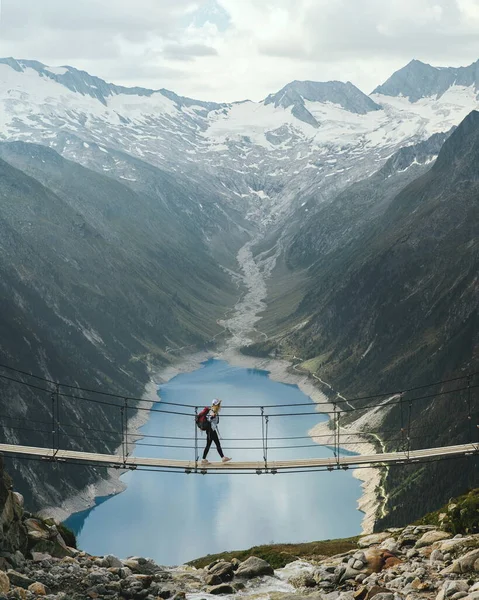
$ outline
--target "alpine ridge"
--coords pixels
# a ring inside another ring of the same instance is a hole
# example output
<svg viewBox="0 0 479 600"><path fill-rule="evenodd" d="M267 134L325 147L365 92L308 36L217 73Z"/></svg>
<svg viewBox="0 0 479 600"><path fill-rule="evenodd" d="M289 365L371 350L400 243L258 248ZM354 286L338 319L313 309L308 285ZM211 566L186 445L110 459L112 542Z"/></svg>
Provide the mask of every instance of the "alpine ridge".
<svg viewBox="0 0 479 600"><path fill-rule="evenodd" d="M118 86L72 67L50 67L34 60L0 59L0 262L2 315L0 357L4 361L73 385L94 382L128 396L140 396L152 370L172 359L170 348L205 347L229 329L235 341L267 340L249 347L248 352L276 352L307 358L303 368L323 376L346 396L442 378L477 364L477 257L478 63L459 68L437 68L414 60L368 95L349 82L293 81L260 102L202 102L170 91ZM389 474L385 486L395 490L383 526L407 522L403 499L409 478L415 478L418 496L434 487L437 503L476 482L477 475L464 460L460 475L451 483L439 466L428 474L410 469L403 478ZM61 469L14 464L16 484L32 502L31 489L45 484L34 502L39 506L58 501L106 473L93 469L72 475ZM460 438L453 417L440 408L416 416L430 423L439 442ZM21 442L24 434L12 424L23 416L24 404L0 402L13 422L5 428L6 441ZM102 415L78 408L78 425L93 419L108 427ZM5 397L22 398L14 383L0 382ZM33 416L48 417L45 402L39 398ZM435 508L418 498L414 511ZM249 311L243 327L236 317L240 310ZM395 427L399 416L390 414Z"/></svg>

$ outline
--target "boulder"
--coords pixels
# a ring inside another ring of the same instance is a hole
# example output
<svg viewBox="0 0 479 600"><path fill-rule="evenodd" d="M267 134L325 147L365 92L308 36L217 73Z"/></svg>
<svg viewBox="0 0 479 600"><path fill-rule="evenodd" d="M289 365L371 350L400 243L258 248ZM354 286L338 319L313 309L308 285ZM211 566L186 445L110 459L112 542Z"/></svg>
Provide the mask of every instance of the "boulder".
<svg viewBox="0 0 479 600"><path fill-rule="evenodd" d="M39 519L29 518L24 521L27 531L28 537L32 540L49 540L51 536L50 529L44 522Z"/></svg>
<svg viewBox="0 0 479 600"><path fill-rule="evenodd" d="M234 575L234 567L232 563L225 561L220 561L215 563L208 568L208 574L206 578L206 583L209 585L218 585L216 584L227 582L232 580ZM216 581L208 584L208 579Z"/></svg>
<svg viewBox="0 0 479 600"><path fill-rule="evenodd" d="M430 555L430 559L431 563L436 562L444 562L444 556L442 552L438 549L434 549L431 553Z"/></svg>
<svg viewBox="0 0 479 600"><path fill-rule="evenodd" d="M432 530L423 534L420 539L416 542L415 547L418 548L431 545L436 542L448 539L452 537L450 533L438 530Z"/></svg>
<svg viewBox="0 0 479 600"><path fill-rule="evenodd" d="M116 557L112 555L108 555L104 557L102 562L104 567L111 568L122 568L123 565L121 561Z"/></svg>
<svg viewBox="0 0 479 600"><path fill-rule="evenodd" d="M222 584L210 588L208 593L215 595L232 594L236 593L236 591L231 585L227 584Z"/></svg>
<svg viewBox="0 0 479 600"><path fill-rule="evenodd" d="M268 575L274 575L274 571L270 564L264 560L256 557L252 556L240 564L235 574L237 577L249 579L256 577Z"/></svg>
<svg viewBox="0 0 479 600"><path fill-rule="evenodd" d="M470 548L472 549L477 547L479 543L479 534L475 534L477 535L473 535L460 538L454 538L434 543L433 546L434 549L439 548L443 553L455 552L459 552Z"/></svg>
<svg viewBox="0 0 479 600"><path fill-rule="evenodd" d="M0 593L5 594L10 590L10 581L7 575L2 571L0 571Z"/></svg>
<svg viewBox="0 0 479 600"><path fill-rule="evenodd" d="M461 557L454 561L452 565L443 571L444 574L451 573L461 574L473 571L479 572L479 548L472 550Z"/></svg>
<svg viewBox="0 0 479 600"><path fill-rule="evenodd" d="M38 582L35 582L29 586L28 590L36 595L43 596L47 594L46 588L45 587L42 583Z"/></svg>
<svg viewBox="0 0 479 600"><path fill-rule="evenodd" d="M288 582L296 588L313 588L317 586L317 581L312 573L308 571L304 571L296 575L289 578Z"/></svg>
<svg viewBox="0 0 479 600"><path fill-rule="evenodd" d="M45 555L49 555L52 557L59 558L70 557L71 553L70 549L66 546L62 539L60 535L54 539L48 540L41 540L36 542L33 546L31 550L31 554L35 553L36 555L41 554Z"/></svg>
<svg viewBox="0 0 479 600"><path fill-rule="evenodd" d="M205 584L209 586L213 586L220 585L222 582L221 578L218 575L214 574L207 574L205 578Z"/></svg>
<svg viewBox="0 0 479 600"><path fill-rule="evenodd" d="M438 600L445 600L450 598L458 592L467 592L469 589L469 585L467 581L461 580L446 580L443 585L435 599Z"/></svg>
<svg viewBox="0 0 479 600"><path fill-rule="evenodd" d="M362 548L366 548L373 545L377 545L389 538L390 534L386 532L381 533L371 534L360 538L358 542L358 547Z"/></svg>
<svg viewBox="0 0 479 600"><path fill-rule="evenodd" d="M381 550L386 550L394 554L400 553L399 552L399 546L395 539L391 537L384 540L380 545Z"/></svg>
<svg viewBox="0 0 479 600"><path fill-rule="evenodd" d="M34 581L25 575L13 570L9 570L7 573L11 586L20 587L26 589L31 585Z"/></svg>
<svg viewBox="0 0 479 600"><path fill-rule="evenodd" d="M369 588L364 586L355 591L353 595L354 600L370 600L382 594L389 594L392 592L388 589L377 585L373 585L373 586Z"/></svg>
<svg viewBox="0 0 479 600"><path fill-rule="evenodd" d="M366 566L365 571L368 573L378 573L386 568L390 568L401 563L401 560L390 552L376 547L368 548L365 552Z"/></svg>

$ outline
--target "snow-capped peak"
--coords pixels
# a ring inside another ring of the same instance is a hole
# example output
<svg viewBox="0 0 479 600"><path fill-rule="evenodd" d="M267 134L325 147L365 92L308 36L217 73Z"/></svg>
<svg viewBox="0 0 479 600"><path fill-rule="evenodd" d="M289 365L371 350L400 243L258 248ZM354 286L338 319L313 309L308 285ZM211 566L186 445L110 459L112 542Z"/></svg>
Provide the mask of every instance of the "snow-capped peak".
<svg viewBox="0 0 479 600"><path fill-rule="evenodd" d="M37 61L29 60L18 60L11 57L0 59L0 64L5 65L19 73L23 73L29 69L35 71L39 77L48 78L62 85L73 92L92 97L107 106L109 97L121 95L144 97L150 97L156 94L160 94L172 101L179 108L183 107L196 106L209 110L216 110L228 105L216 103L199 101L180 96L166 89L155 90L139 87L126 87L108 83L102 79L70 66L51 67Z"/></svg>
<svg viewBox="0 0 479 600"><path fill-rule="evenodd" d="M472 87L477 94L479 90L479 60L466 67L435 67L417 60L413 60L404 67L395 72L386 82L375 89L372 94L380 94L390 96L401 96L409 98L410 102L415 102L422 98L441 98L452 86Z"/></svg>
<svg viewBox="0 0 479 600"><path fill-rule="evenodd" d="M264 101L265 105L272 104L276 107L280 106L285 108L292 106L292 113L298 118L316 127L320 125L305 106L305 101L337 104L351 113L362 114L382 108L350 82L331 81L327 82L299 81L293 81L274 94L269 95Z"/></svg>
<svg viewBox="0 0 479 600"><path fill-rule="evenodd" d="M228 202L250 204L245 213L258 220L275 218L303 196L333 193L356 179L377 171L393 153L403 146L417 143L458 124L478 103L474 86L451 85L441 97L423 97L412 103L402 90L395 96L386 84L369 98L351 83L294 81L261 102L249 101L225 104L188 99L165 89L155 90L117 86L69 66L49 67L37 61L0 59L0 140L33 142L52 147L64 157L128 182L141 181L135 160L140 159L179 177L213 185ZM436 76L444 71L416 62L408 66L410 70L432 69ZM419 157L418 162L425 164L430 157Z"/></svg>

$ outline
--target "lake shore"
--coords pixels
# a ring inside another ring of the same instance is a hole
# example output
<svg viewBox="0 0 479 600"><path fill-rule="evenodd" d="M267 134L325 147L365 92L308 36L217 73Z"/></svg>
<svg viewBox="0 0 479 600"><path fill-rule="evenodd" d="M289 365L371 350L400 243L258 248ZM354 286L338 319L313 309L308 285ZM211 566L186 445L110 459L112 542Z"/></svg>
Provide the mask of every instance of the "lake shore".
<svg viewBox="0 0 479 600"><path fill-rule="evenodd" d="M154 401L158 401L158 388L178 375L195 371L207 360L212 358L223 360L236 367L268 371L271 379L278 382L295 385L316 403L318 412L330 416L334 409L333 404L329 402L327 397L307 375L291 371L292 363L284 359L262 358L247 356L230 347L217 352L198 352L179 358L167 366L152 374L152 380L145 386L142 407L149 408ZM125 471L113 469L108 469L108 477L88 486L78 493L68 498L58 507L49 507L41 511L41 515L52 517L62 522L72 514L95 506L95 498L116 495L127 489L121 478ZM353 475L362 482L362 494L358 501L358 508L364 515L362 526L364 534L372 531L379 504L376 493L381 479L380 470L372 469L355 469ZM146 411L138 411L128 422L129 439L134 438L136 442L141 439L140 429L147 421L150 414ZM317 439L318 443L333 445L333 436L328 421L317 424L309 433L313 440ZM362 442L360 446L344 434L340 446L349 451L375 453L374 445ZM115 453L121 454L121 446Z"/></svg>

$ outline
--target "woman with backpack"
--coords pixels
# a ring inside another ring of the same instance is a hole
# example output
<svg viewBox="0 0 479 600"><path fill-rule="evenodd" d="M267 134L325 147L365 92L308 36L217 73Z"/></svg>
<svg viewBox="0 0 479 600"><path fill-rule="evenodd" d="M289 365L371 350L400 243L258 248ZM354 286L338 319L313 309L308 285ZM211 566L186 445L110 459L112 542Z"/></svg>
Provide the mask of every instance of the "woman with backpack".
<svg viewBox="0 0 479 600"><path fill-rule="evenodd" d="M203 453L202 465L210 464L207 458L212 442L214 442L223 463L225 463L231 460L231 458L225 456L222 450L218 434L219 413L221 408L221 399L214 399L211 407L206 416L206 426L205 430L207 435L207 443Z"/></svg>

